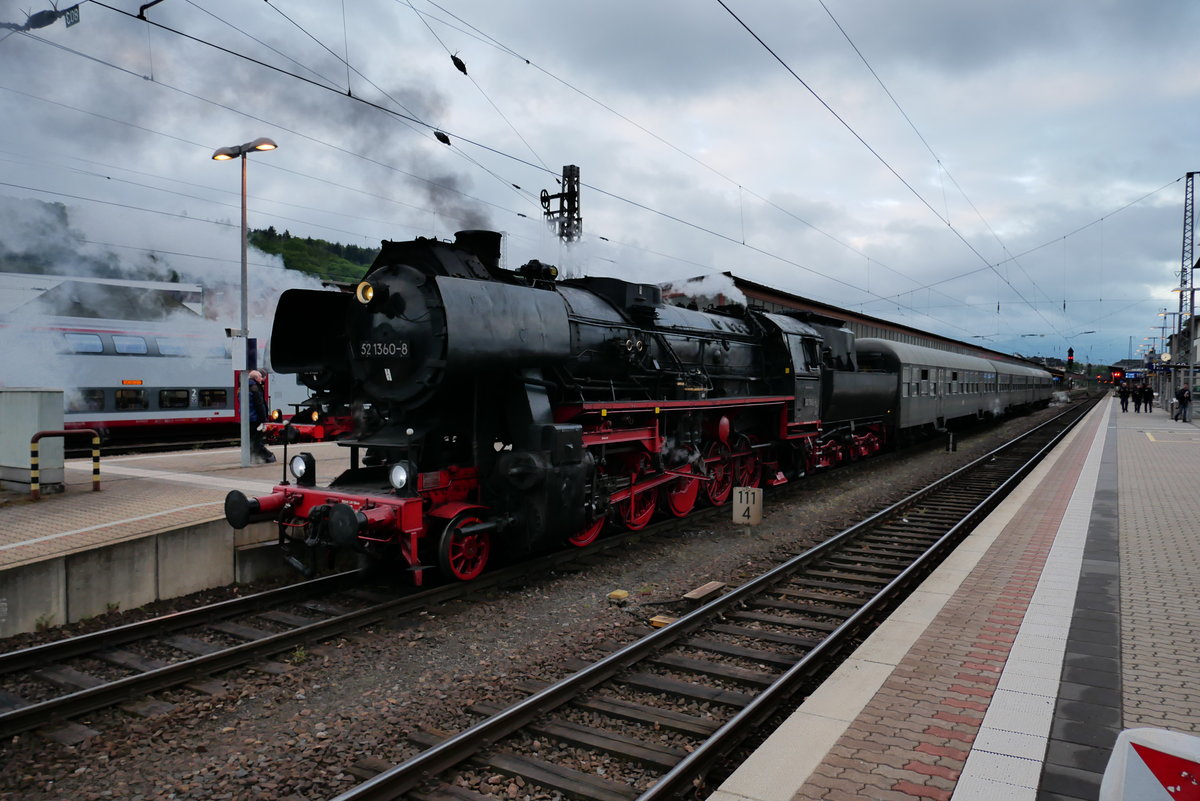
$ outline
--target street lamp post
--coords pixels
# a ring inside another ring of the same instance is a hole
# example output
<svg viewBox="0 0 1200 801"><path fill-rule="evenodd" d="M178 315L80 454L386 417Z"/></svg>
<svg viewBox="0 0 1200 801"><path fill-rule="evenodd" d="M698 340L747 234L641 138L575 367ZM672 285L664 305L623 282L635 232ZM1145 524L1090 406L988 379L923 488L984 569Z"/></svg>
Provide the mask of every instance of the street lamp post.
<svg viewBox="0 0 1200 801"><path fill-rule="evenodd" d="M219 148L212 155L212 159L223 161L241 157L241 265L240 288L240 329L236 332L241 341L243 365L239 380L239 403L241 464L243 468L250 465L249 431L249 385L248 277L247 180L246 156L249 152L274 150L277 146L273 140L263 137L241 145Z"/></svg>

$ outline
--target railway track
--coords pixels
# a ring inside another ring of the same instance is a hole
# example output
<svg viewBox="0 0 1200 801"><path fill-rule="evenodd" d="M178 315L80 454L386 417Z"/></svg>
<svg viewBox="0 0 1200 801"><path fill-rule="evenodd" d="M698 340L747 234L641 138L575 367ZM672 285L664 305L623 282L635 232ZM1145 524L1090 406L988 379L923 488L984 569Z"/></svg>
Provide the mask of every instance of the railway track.
<svg viewBox="0 0 1200 801"><path fill-rule="evenodd" d="M701 510L684 519L672 519L646 529L607 536L586 549L571 549L493 570L471 583L456 583L426 590L384 593L361 589L362 577L353 571L0 655L0 739L38 728L49 732L93 711L119 705L136 715L165 712L163 702L145 700L151 693L186 685L202 693L215 690L207 680L215 674L241 668L280 670L286 667L270 661L278 655L383 622L389 622L456 599L496 587L511 586L639 541L703 523L707 517L728 515L727 507ZM829 632L856 604L831 602L822 620L813 622L815 631ZM798 489L891 459L892 454L789 486ZM774 643L803 650L818 644L811 635L797 638L782 634ZM739 612L748 621L793 609L779 605ZM905 548L875 549L880 559L910 554ZM879 584L879 580L850 583L859 587ZM876 578L886 577L893 567L884 567ZM722 636L740 636L735 632L717 630ZM787 500L787 486L776 497ZM767 619L749 625L772 625ZM794 595L792 603L805 599Z"/></svg>
<svg viewBox="0 0 1200 801"><path fill-rule="evenodd" d="M608 537L585 549L564 550L494 570L471 582L447 584L423 590L363 590L359 571L350 571L113 628L0 654L0 740L33 729L53 730L84 714L121 704L134 714L158 714L166 711L161 703L143 703L140 699L154 692L186 685L205 693L216 689L204 681L216 673L249 666L278 671L286 666L263 661L303 646L341 636L378 623L388 622L489 589L523 583L573 563L584 562L642 539L657 537L698 521L696 516ZM14 687L33 688L32 696Z"/></svg>
<svg viewBox="0 0 1200 801"><path fill-rule="evenodd" d="M587 801L659 801L691 793L708 772L781 707L803 697L967 535L1091 408L1095 401L1075 406L1028 433L745 584L594 662L568 665L578 671L554 684L528 687L530 696L502 710L476 704L468 710L485 718L457 735L429 731L413 733L412 741L425 750L402 764L386 767L367 760L351 769L359 775L376 774L334 801L390 801L404 796L429 801L481 801L491 798L462 786L457 777L471 771ZM570 763L592 765L583 772L552 757L570 751ZM686 699L703 713L679 711L679 700Z"/></svg>

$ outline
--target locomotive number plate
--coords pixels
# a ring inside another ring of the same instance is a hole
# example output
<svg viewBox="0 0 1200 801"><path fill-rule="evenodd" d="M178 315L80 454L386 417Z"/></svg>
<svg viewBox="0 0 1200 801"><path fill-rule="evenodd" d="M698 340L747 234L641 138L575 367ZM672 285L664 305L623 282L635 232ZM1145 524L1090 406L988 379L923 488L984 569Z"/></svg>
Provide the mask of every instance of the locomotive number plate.
<svg viewBox="0 0 1200 801"><path fill-rule="evenodd" d="M368 340L358 343L358 357L363 358L407 358L410 354L410 346L407 340L385 342Z"/></svg>

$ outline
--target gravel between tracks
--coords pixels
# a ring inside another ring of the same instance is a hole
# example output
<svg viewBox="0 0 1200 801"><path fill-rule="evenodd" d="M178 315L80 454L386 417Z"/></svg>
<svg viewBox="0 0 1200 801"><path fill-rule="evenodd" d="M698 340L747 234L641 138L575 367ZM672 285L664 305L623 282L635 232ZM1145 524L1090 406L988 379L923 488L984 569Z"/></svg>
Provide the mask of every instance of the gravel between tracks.
<svg viewBox="0 0 1200 801"><path fill-rule="evenodd" d="M1052 408L961 439L956 453L933 449L900 461L868 463L851 474L818 475L784 503L768 498L764 524L751 530L726 522L703 524L692 531L620 551L581 571L554 575L516 590L493 591L280 658L292 666L285 674L237 672L228 677L224 695L209 696L181 689L160 696L176 704L170 713L139 719L117 710L101 711L82 721L101 733L77 746L65 746L31 732L0 744L0 799L93 801L97 799L283 799L311 801L330 798L361 781L346 771L363 756L395 763L417 752L405 736L418 727L455 732L478 720L463 710L471 703L505 704L524 695L515 686L524 679L555 679L565 675L564 660L599 656L609 643L629 641L650 616L679 609L673 605L682 593L711 580L738 583L890 503L1058 411ZM537 799L554 797L485 772L474 774L477 790L507 799ZM605 597L614 589L627 589L630 601L618 606ZM3 652L29 644L31 637L0 641ZM88 624L93 628L123 622L108 616ZM237 590L206 593L206 601ZM156 614L173 606L158 604Z"/></svg>

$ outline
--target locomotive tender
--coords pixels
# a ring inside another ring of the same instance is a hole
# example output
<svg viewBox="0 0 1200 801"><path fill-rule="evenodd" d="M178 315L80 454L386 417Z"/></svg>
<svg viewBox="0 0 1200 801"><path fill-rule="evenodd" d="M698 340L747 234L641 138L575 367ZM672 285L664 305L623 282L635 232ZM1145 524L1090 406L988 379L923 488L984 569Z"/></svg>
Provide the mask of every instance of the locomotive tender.
<svg viewBox="0 0 1200 801"><path fill-rule="evenodd" d="M813 315L768 313L739 306L701 310L663 304L659 287L603 277L557 281L557 269L534 260L513 271L500 267L500 233L465 230L453 244L431 239L387 243L354 294L291 289L279 299L270 352L276 371L295 374L326 401L354 405L358 428L348 441L352 465L326 487L317 487L315 460L306 452L289 460L295 483L281 482L270 495L252 499L235 490L226 497L225 516L234 527L275 519L290 562L311 573L321 551L350 550L381 560L398 559L420 585L424 571L436 565L453 579L468 580L481 574L495 546L518 553L593 542L607 524L642 529L658 513L684 517L699 503L725 505L736 486L778 485L808 472L876 454L906 432L942 427L950 419L1001 413L1050 401L1051 376L1035 368L880 340L859 340L837 320Z"/></svg>

